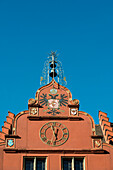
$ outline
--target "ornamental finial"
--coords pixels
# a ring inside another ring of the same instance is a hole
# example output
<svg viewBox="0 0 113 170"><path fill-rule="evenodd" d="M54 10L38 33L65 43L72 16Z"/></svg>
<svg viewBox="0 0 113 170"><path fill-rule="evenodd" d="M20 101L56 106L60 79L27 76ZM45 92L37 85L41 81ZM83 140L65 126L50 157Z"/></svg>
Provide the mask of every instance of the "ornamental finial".
<svg viewBox="0 0 113 170"><path fill-rule="evenodd" d="M53 79L61 85L65 86L67 84L66 79L64 76L64 71L63 71L61 62L57 59L58 54L56 54L56 52L51 51L51 52L48 57L48 59L49 60L45 61L44 67L42 73L42 77L40 79L40 84L43 85L49 84L52 79Z"/></svg>

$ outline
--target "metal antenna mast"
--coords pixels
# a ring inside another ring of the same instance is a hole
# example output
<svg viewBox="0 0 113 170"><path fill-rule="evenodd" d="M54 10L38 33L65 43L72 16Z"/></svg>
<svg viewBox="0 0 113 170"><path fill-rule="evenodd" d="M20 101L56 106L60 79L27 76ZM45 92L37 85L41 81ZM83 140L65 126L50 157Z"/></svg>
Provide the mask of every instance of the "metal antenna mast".
<svg viewBox="0 0 113 170"><path fill-rule="evenodd" d="M49 83L51 83L49 82L53 79L61 85L65 86L67 84L66 79L64 76L64 71L63 71L61 62L58 60L57 59L58 54L57 56L56 53L56 52L51 51L51 53L50 53L47 61L45 61L44 67L42 72L42 76L40 80L40 85L45 85Z"/></svg>

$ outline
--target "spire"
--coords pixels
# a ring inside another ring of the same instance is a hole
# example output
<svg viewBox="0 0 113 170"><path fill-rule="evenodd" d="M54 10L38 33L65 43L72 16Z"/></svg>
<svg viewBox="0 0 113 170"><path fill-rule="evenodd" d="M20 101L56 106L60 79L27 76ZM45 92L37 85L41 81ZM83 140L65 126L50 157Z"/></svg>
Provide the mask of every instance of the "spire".
<svg viewBox="0 0 113 170"><path fill-rule="evenodd" d="M43 85L49 84L53 79L58 83L61 85L65 86L67 84L66 79L66 77L64 77L64 72L62 68L62 64L61 63L57 58L58 54L57 56L56 52L51 51L51 53L49 55L48 60L45 61L44 67L42 73L42 77L40 79L40 84Z"/></svg>

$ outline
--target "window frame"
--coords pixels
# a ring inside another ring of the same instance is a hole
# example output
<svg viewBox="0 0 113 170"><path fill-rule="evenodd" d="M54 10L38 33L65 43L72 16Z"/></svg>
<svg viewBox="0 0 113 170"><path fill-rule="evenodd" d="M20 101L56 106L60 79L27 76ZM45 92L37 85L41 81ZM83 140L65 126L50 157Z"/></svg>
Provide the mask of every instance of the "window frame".
<svg viewBox="0 0 113 170"><path fill-rule="evenodd" d="M24 156L23 159L23 170L25 170L25 160L31 158L35 159L34 160L34 165L33 170L36 170L36 159L40 158L39 159L41 158L42 160L44 157L45 161L45 170L47 170L47 157L45 156Z"/></svg>
<svg viewBox="0 0 113 170"><path fill-rule="evenodd" d="M83 161L83 170L85 170L85 157L81 156L62 156L61 159L61 170L63 170L63 159L67 158L71 158L72 160L72 170L74 170L74 159L82 159Z"/></svg>

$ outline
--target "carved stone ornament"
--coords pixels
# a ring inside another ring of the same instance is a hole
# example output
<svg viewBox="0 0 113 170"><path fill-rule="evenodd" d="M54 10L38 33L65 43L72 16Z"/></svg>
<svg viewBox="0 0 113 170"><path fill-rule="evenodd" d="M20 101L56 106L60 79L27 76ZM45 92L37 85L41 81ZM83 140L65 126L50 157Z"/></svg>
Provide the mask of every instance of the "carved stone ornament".
<svg viewBox="0 0 113 170"><path fill-rule="evenodd" d="M30 105L35 103L35 99L32 98L28 100L28 104L30 104Z"/></svg>
<svg viewBox="0 0 113 170"><path fill-rule="evenodd" d="M73 102L75 105L79 105L79 100L78 99L74 99Z"/></svg>

